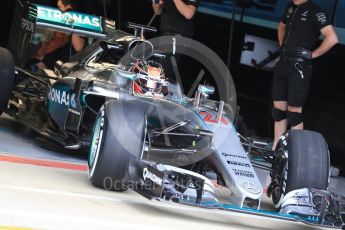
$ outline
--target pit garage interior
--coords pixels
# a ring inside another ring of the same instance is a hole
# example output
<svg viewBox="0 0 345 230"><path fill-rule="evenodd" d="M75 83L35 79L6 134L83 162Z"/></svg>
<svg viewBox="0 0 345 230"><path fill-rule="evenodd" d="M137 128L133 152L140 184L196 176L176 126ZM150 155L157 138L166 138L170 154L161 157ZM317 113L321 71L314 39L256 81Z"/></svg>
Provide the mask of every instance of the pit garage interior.
<svg viewBox="0 0 345 230"><path fill-rule="evenodd" d="M59 146L47 142L32 129L3 113L0 117L0 229L159 229L185 229L189 228L210 229L278 229L319 229L319 228L277 219L267 219L262 216L216 210L202 209L174 204L151 201L130 190L123 193L102 190L91 186L88 180L87 165L88 156L84 153L63 150ZM271 87L273 71L269 60L267 65L256 65L273 55L276 39L277 11L276 7L280 1L268 0L238 1L235 23L231 23L233 6L233 0L202 0L194 20L195 28L193 38L211 48L229 67L236 89L241 123L240 132L264 140L271 140L273 136L273 121L271 115L272 104L271 99ZM316 131L323 135L329 147L331 164L330 191L345 196L345 123L343 119L345 115L345 23L345 0L332 0L327 2L315 1L327 10L339 36L339 43L328 53L313 61L313 76L304 112L305 129ZM127 30L125 26L126 22L146 24L151 20L153 14L150 1L126 0L101 1L81 0L81 11L85 13L105 16L116 21L118 29ZM3 24L0 35L0 46L6 48L15 4L15 0L2 0L0 13ZM187 58L182 58L182 72L187 76L197 76L201 68L199 63L194 63ZM266 192L270 181L269 172L259 169L255 169ZM247 55L260 45L268 47L261 56ZM227 197L227 189L219 186L215 192L226 201ZM32 2L55 7L56 0L38 0ZM189 91L195 79L183 79L184 90ZM270 210L275 210L264 193L262 205ZM160 24L157 17L151 24L156 27ZM206 74L204 81L213 82ZM262 19L262 15L271 15L268 19Z"/></svg>

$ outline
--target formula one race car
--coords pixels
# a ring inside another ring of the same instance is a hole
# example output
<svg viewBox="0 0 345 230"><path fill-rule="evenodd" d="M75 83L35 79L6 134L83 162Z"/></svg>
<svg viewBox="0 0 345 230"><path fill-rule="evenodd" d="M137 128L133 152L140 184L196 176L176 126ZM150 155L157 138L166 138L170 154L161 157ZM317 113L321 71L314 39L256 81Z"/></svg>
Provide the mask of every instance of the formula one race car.
<svg viewBox="0 0 345 230"><path fill-rule="evenodd" d="M66 149L82 149L88 151L89 177L92 184L98 187L119 191L123 191L130 188L148 198L208 208L221 209L295 221L300 221L309 224L339 228L343 226L344 203L342 198L327 191L330 167L327 144L320 134L310 131L290 131L282 136L276 151L271 151L265 143L241 136L235 129L237 115L236 96L231 77L224 66L217 70L224 76L216 80L218 91L223 92L220 88L231 89L220 95L221 101L210 100L210 96L216 91L214 87L200 84L193 99L183 95L179 82L166 77L161 61L167 58L163 44L165 40L172 41L173 54L178 48L176 44L192 44L191 40L180 38L164 38L158 42L160 50L156 50L155 42L143 39L143 32L156 30L153 28L132 23L128 26L135 30L135 36L121 31L116 31L100 39L75 56L67 63L57 63L54 73L45 75L33 73L15 65L11 54L7 49L0 48L0 110L16 118L32 128L45 137L58 143ZM269 170L272 180L267 192L279 212L271 212L260 210L263 187L253 167ZM214 185L208 178L210 174L216 175L217 183L225 186L230 190L229 202L225 204L220 203L216 196ZM208 49L195 42L191 55ZM207 56L212 63L222 61L210 51ZM259 156L264 162L250 160L252 155Z"/></svg>

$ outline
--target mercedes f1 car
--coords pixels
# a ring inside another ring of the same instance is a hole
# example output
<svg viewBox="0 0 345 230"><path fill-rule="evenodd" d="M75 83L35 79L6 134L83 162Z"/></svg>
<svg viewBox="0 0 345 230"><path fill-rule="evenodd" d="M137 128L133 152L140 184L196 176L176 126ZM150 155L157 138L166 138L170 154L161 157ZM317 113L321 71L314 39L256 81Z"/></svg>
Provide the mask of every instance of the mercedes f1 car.
<svg viewBox="0 0 345 230"><path fill-rule="evenodd" d="M310 131L289 131L282 136L276 151L271 151L266 143L242 136L236 130L236 93L232 84L231 75L223 68L217 73L223 77L216 81L217 87L229 89L221 96L220 102L209 99L215 90L211 85L199 85L192 99L183 94L179 83L166 77L161 61L168 57L150 41L143 39L143 32L156 30L153 28L135 24L128 24L136 33L132 35L118 30L103 37L72 58L68 63L57 63L53 74L35 74L21 68L17 57L15 63L12 54L6 49L0 48L0 110L16 118L31 127L43 136L58 143L66 149L81 149L88 152L89 178L93 186L119 191L123 191L130 188L148 198L163 201L170 201L207 208L221 209L295 221L300 221L309 224L339 228L343 226L344 203L343 198L328 191L330 165L327 144L320 134ZM263 187L254 168L270 171L271 181L266 193L279 211L271 212L260 209ZM220 203L216 196L214 184L209 178L212 173L217 183L226 186L230 192L227 204ZM166 37L162 39L172 41L173 54L179 39L183 45L191 44L191 40ZM220 60L211 51L207 56L213 63ZM260 162L250 159L254 155L259 156L265 162ZM157 47L164 49L161 39ZM30 21L39 25L37 18ZM54 29L59 29L54 21ZM198 47L196 53L204 49ZM45 27L49 21L46 17Z"/></svg>

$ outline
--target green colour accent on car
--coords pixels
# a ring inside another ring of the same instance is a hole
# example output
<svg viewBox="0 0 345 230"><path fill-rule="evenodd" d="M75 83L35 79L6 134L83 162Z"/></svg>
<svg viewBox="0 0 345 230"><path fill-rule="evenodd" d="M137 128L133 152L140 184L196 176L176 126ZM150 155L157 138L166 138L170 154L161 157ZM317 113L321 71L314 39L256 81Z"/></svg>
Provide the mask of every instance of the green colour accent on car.
<svg viewBox="0 0 345 230"><path fill-rule="evenodd" d="M102 21L101 17L94 16L73 11L69 11L64 13L58 9L37 4L34 5L37 7L37 22L42 23L52 24L63 27L76 29L88 31L97 33L101 33L103 32L101 23Z"/></svg>
<svg viewBox="0 0 345 230"><path fill-rule="evenodd" d="M96 146L96 144L98 145L100 140L99 139L98 140L101 127L101 119L102 118L98 117L94 128L94 132L92 138L90 150L89 157L89 166L91 166L92 165L94 161L95 155L97 151L98 146Z"/></svg>

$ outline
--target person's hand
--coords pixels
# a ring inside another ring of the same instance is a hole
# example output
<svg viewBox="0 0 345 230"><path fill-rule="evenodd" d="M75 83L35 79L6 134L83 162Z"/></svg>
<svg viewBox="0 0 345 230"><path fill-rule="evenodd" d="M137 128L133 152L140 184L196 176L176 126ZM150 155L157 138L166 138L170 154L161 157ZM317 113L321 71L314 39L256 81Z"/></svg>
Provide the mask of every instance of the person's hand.
<svg viewBox="0 0 345 230"><path fill-rule="evenodd" d="M300 57L304 59L310 60L314 57L312 57L312 53L311 51L306 49L302 47L296 47L293 52L297 57Z"/></svg>
<svg viewBox="0 0 345 230"><path fill-rule="evenodd" d="M42 62L38 62L36 65L37 68L40 69L46 69L47 68L45 64L41 61Z"/></svg>
<svg viewBox="0 0 345 230"><path fill-rule="evenodd" d="M158 4L160 5L164 4L164 0L152 0L153 5L154 4Z"/></svg>

